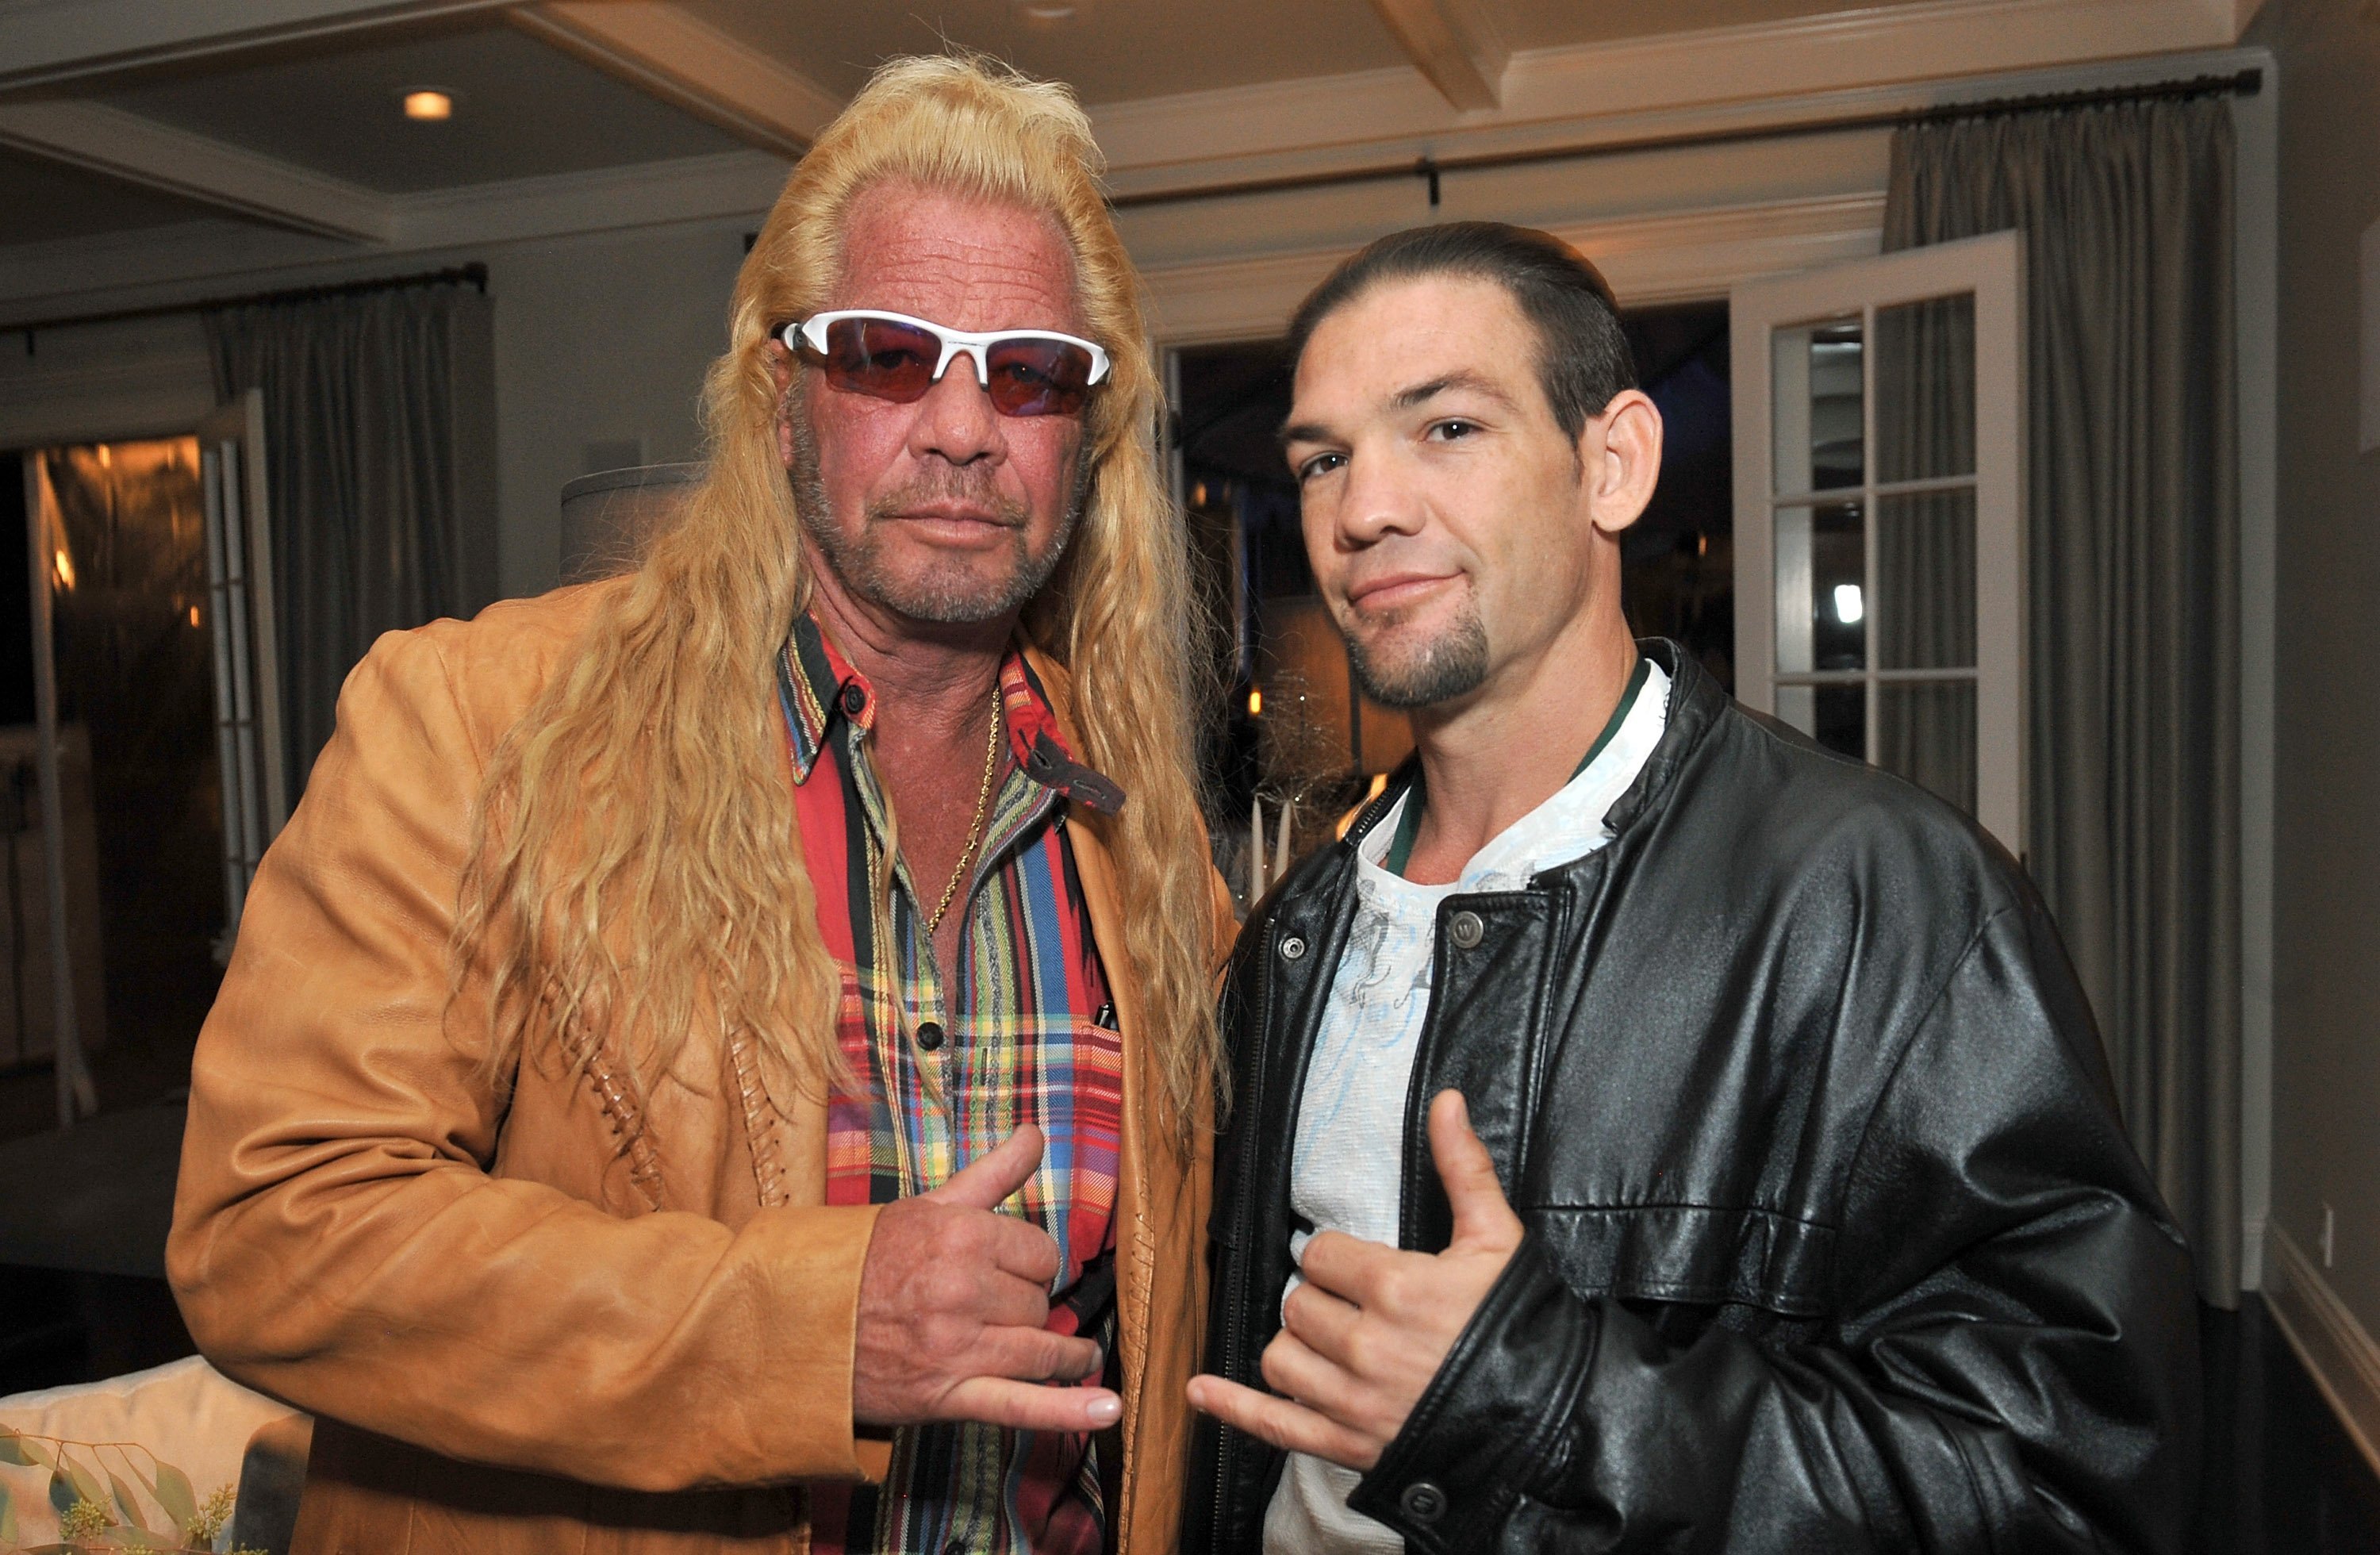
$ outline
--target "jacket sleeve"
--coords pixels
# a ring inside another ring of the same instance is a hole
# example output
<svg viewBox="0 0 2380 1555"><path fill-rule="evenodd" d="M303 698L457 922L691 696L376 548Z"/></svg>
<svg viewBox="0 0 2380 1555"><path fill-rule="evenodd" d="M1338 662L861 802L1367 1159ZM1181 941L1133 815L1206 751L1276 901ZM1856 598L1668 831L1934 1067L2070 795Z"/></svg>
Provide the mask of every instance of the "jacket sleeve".
<svg viewBox="0 0 2380 1555"><path fill-rule="evenodd" d="M2040 908L2015 906L1986 922L1900 1057L1853 1157L1837 1242L1837 1317L1760 1330L1723 1312L1689 1339L1666 1341L1653 1308L1573 1294L1534 1236L1526 1240L1351 1505L1399 1530L1421 1551L1654 1550L1987 1552L2179 1549L2197 1453L2198 1368L2189 1257L2122 1134L2107 1095L2097 1038Z"/></svg>
<svg viewBox="0 0 2380 1555"><path fill-rule="evenodd" d="M448 1015L448 942L488 719L465 717L440 647L442 627L383 638L342 689L336 733L313 769L303 803L258 870L232 964L197 1046L168 1270L192 1336L227 1374L301 1407L452 1457L644 1491L860 1474L849 1406L854 1311L874 1212L865 1209L763 1209L738 1230L684 1211L621 1218L552 1185L494 1173L502 1109L483 1076L474 988Z"/></svg>

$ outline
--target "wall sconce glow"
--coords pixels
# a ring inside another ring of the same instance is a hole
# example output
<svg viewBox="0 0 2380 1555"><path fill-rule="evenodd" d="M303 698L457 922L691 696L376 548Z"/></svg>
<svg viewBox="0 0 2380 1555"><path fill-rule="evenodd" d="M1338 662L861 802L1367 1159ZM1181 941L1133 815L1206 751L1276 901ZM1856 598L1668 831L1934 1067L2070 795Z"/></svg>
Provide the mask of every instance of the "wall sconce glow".
<svg viewBox="0 0 2380 1555"><path fill-rule="evenodd" d="M63 547L54 553L54 571L57 585L62 590L72 591L76 583L76 572L68 553Z"/></svg>
<svg viewBox="0 0 2380 1555"><path fill-rule="evenodd" d="M1045 27L1056 26L1074 19L1079 7L1070 0L1020 0L1015 8L1019 17L1029 24Z"/></svg>
<svg viewBox="0 0 2380 1555"><path fill-rule="evenodd" d="M408 119L430 122L448 120L453 115L453 99L450 93L432 89L421 89L405 92L403 99L404 113Z"/></svg>
<svg viewBox="0 0 2380 1555"><path fill-rule="evenodd" d="M200 607L194 604L188 607L188 616L189 626L194 628L200 627L201 621Z"/></svg>
<svg viewBox="0 0 2380 1555"><path fill-rule="evenodd" d="M1845 626L1858 625L1864 618L1864 613L1863 591L1858 584L1840 584L1833 589L1834 608L1839 621Z"/></svg>
<svg viewBox="0 0 2380 1555"><path fill-rule="evenodd" d="M1260 688L1252 688L1248 696L1247 706L1250 716L1260 716L1262 710L1262 694Z"/></svg>

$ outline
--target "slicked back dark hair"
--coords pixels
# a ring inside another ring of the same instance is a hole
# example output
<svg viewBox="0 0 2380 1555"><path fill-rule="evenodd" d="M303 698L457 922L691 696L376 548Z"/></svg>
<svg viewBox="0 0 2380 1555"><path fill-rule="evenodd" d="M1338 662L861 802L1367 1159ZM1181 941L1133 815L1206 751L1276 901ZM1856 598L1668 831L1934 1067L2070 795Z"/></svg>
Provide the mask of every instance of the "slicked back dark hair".
<svg viewBox="0 0 2380 1555"><path fill-rule="evenodd" d="M1292 371L1321 322L1379 283L1444 275L1482 279L1502 286L1538 335L1538 378L1558 426L1575 443L1587 420L1600 414L1615 395L1636 385L1633 363L1612 293L1597 268L1573 249L1546 232L1495 222L1463 221L1411 228L1378 238L1340 264L1300 305L1289 327L1288 341Z"/></svg>

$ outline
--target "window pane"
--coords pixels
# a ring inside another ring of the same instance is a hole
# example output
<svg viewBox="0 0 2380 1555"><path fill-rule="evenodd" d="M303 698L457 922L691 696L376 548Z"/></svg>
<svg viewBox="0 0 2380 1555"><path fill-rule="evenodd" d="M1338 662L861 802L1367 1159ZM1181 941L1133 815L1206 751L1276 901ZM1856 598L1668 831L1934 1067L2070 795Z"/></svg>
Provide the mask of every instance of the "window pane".
<svg viewBox="0 0 2380 1555"><path fill-rule="evenodd" d="M1972 474L1975 468L1975 322L1972 293L1876 310L1876 479L1885 482Z"/></svg>
<svg viewBox="0 0 2380 1555"><path fill-rule="evenodd" d="M1864 686L1858 684L1817 686L1780 686L1776 688L1776 713L1779 721L1814 738L1823 747L1857 759L1864 759Z"/></svg>
<svg viewBox="0 0 2380 1555"><path fill-rule="evenodd" d="M1821 746L1856 759L1865 759L1865 686L1861 684L1820 686L1814 688L1814 727L1810 732Z"/></svg>
<svg viewBox="0 0 2380 1555"><path fill-rule="evenodd" d="M1864 347L1861 320L1853 318L1779 329L1773 336L1774 479L1778 493L1790 494L1857 486L1864 480Z"/></svg>
<svg viewBox="0 0 2380 1555"><path fill-rule="evenodd" d="M1976 686L1972 680L1879 685L1877 764L1926 788L1972 815L1976 812Z"/></svg>
<svg viewBox="0 0 2380 1555"><path fill-rule="evenodd" d="M1876 574L1865 605L1874 628L1876 662L1883 669L1972 667L1976 662L1975 492L1969 487L1878 500L1876 553Z"/></svg>
<svg viewBox="0 0 2380 1555"><path fill-rule="evenodd" d="M1773 530L1777 589L1777 667L1779 674L1860 669L1865 664L1866 620L1863 508L1856 502L1779 508Z"/></svg>

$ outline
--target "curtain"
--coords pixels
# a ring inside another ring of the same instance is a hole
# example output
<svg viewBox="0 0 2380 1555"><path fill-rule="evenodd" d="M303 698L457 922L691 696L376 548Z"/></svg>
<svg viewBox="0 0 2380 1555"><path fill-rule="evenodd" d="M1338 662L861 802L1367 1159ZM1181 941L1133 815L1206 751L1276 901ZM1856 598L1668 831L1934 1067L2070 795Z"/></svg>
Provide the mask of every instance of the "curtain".
<svg viewBox="0 0 2380 1555"><path fill-rule="evenodd" d="M2028 309L2029 867L2056 917L2097 1015L2129 1130L2194 1248L2203 1296L2236 1306L2240 1278L2240 942L2238 535L2232 278L2233 148L2228 101L2210 98L2127 103L1908 126L1894 140L1884 246L1894 249L2016 227L2024 233Z"/></svg>
<svg viewBox="0 0 2380 1555"><path fill-rule="evenodd" d="M493 599L496 587L492 303L476 289L454 285L401 285L213 310L203 316L218 395L226 400L253 387L262 390L288 793L298 796L313 759L332 733L337 695L346 675L381 633L474 612Z"/></svg>

